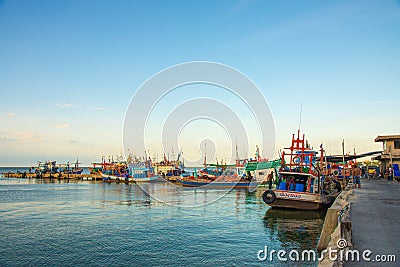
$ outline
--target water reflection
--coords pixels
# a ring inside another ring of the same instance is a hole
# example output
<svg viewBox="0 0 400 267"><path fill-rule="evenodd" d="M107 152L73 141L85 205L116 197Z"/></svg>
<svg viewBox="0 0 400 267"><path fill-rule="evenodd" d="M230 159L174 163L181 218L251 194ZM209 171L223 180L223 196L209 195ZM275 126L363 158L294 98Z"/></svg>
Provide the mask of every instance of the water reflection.
<svg viewBox="0 0 400 267"><path fill-rule="evenodd" d="M28 262L35 266L55 266L64 265L83 266L91 264L101 266L141 266L144 262L149 266L282 266L275 262L258 262L257 251L267 245L270 249L293 248L315 249L323 221L324 214L273 210L269 210L257 192L251 193L244 189L229 191L203 188L179 190L167 183L121 184L86 181L78 181L47 183L43 180L0 179L0 214L0 239L3 245L0 244L1 260L5 259L11 266L22 266ZM219 200L210 204L190 209L170 206L156 200L146 193L155 194L163 194L173 203L203 203L221 196Z"/></svg>
<svg viewBox="0 0 400 267"><path fill-rule="evenodd" d="M129 183L121 183L119 184L104 182L100 184L101 188L100 196L101 202L105 205L109 204L122 205L128 206L137 205L143 207L149 207L155 203L148 194L141 189L138 185Z"/></svg>
<svg viewBox="0 0 400 267"><path fill-rule="evenodd" d="M301 211L285 210L273 209L269 208L265 214L263 221L265 229L269 232L271 236L275 236L282 244L282 247L292 249L315 249L321 232L325 216L325 212L307 211Z"/></svg>

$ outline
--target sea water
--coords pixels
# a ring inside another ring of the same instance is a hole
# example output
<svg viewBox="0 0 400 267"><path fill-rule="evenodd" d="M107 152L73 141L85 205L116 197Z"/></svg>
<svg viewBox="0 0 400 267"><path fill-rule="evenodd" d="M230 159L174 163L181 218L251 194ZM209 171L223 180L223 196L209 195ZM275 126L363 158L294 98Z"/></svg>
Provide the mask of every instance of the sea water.
<svg viewBox="0 0 400 267"><path fill-rule="evenodd" d="M229 192L217 189L189 189L177 201L184 202L184 198L196 194L197 198L206 199L221 197L212 203L193 208L184 208L156 201L139 186L135 184L56 180L51 182L47 180L0 178L0 266L187 266L316 266L317 262L287 263L276 259L260 261L257 254L267 246L269 250L306 250L316 248L323 221L321 214L284 211L273 212L261 199L262 190L252 193L247 190L233 190ZM148 192L170 192L174 185L163 182L146 184Z"/></svg>

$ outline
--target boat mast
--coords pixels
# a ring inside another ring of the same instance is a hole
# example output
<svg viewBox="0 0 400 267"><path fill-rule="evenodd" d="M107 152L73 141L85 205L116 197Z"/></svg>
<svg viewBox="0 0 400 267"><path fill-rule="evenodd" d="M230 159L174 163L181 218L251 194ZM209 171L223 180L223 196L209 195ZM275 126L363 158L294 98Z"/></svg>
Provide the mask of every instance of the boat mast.
<svg viewBox="0 0 400 267"><path fill-rule="evenodd" d="M237 137L236 139L236 147L235 145L236 153L236 161L240 160L239 159L238 149L237 142Z"/></svg>
<svg viewBox="0 0 400 267"><path fill-rule="evenodd" d="M171 147L172 152L171 155L171 159L172 161L176 160L174 150L172 145Z"/></svg>
<svg viewBox="0 0 400 267"><path fill-rule="evenodd" d="M342 145L342 154L343 166L343 170L344 172L345 162L345 142L343 138ZM344 178L346 177L344 176L343 176ZM345 175L344 173L343 175Z"/></svg>
<svg viewBox="0 0 400 267"><path fill-rule="evenodd" d="M205 141L205 145L204 158L204 165L206 168L206 143Z"/></svg>

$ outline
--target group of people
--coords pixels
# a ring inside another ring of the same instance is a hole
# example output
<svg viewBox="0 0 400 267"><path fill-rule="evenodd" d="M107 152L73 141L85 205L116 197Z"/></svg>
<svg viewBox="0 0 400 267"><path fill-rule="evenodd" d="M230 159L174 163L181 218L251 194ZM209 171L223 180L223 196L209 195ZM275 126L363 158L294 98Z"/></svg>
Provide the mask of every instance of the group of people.
<svg viewBox="0 0 400 267"><path fill-rule="evenodd" d="M356 164L355 163L352 167L351 171L351 175L353 179L354 188L361 188L361 181L360 179L363 175L361 168ZM328 190L328 186L331 190L333 185L335 187L340 187L336 184L340 182L336 181L333 177L328 177L325 181L325 185ZM270 190L272 188L273 176L273 171L271 171L268 175L266 181L265 181L268 185ZM388 176L388 180L391 181L393 180L394 172L393 167L389 166L386 171L386 172ZM339 189L338 191L342 190L338 188Z"/></svg>

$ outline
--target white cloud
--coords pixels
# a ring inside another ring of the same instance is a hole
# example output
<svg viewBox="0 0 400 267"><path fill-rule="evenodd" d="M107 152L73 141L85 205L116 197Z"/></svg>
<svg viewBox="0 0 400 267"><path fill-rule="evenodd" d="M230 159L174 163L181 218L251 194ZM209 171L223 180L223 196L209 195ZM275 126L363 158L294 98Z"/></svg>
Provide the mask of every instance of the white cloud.
<svg viewBox="0 0 400 267"><path fill-rule="evenodd" d="M59 129L64 128L69 128L71 125L68 123L64 124L62 124L56 125L56 128L61 128Z"/></svg>
<svg viewBox="0 0 400 267"><path fill-rule="evenodd" d="M96 107L95 110L107 110L107 108L103 107Z"/></svg>
<svg viewBox="0 0 400 267"><path fill-rule="evenodd" d="M16 115L13 113L7 113L7 116L10 117L14 117Z"/></svg>
<svg viewBox="0 0 400 267"><path fill-rule="evenodd" d="M42 133L22 132L0 132L0 141L1 141L5 143L22 143L20 144L27 143L39 143L44 142L46 136L47 135Z"/></svg>
<svg viewBox="0 0 400 267"><path fill-rule="evenodd" d="M62 104L57 104L55 105L61 108L68 108L74 106L74 105L69 103L66 103Z"/></svg>

